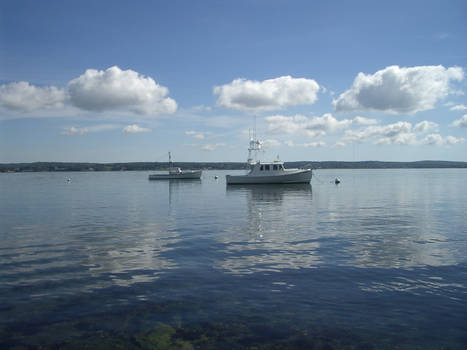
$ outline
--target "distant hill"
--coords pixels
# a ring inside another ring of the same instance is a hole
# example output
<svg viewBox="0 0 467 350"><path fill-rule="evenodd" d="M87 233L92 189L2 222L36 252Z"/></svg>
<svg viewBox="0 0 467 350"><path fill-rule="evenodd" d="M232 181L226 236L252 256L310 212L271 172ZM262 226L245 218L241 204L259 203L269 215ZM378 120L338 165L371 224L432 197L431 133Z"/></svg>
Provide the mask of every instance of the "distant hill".
<svg viewBox="0 0 467 350"><path fill-rule="evenodd" d="M137 171L166 170L169 166L168 162L142 162L120 163L98 163L52 162L36 162L32 163L12 163L0 164L0 172L41 172L64 171ZM407 162L393 162L371 161L348 162L344 161L307 161L285 162L285 166L291 168L335 169L376 169L407 168L467 168L467 162L441 161L423 160L425 161ZM243 162L176 162L172 165L186 169L214 169L223 170L246 169L247 165Z"/></svg>

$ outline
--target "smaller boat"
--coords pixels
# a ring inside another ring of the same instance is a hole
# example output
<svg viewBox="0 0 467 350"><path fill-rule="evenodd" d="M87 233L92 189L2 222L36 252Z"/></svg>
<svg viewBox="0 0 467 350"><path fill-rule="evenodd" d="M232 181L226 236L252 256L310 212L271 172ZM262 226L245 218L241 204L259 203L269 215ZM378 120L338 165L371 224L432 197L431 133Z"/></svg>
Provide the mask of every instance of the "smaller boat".
<svg viewBox="0 0 467 350"><path fill-rule="evenodd" d="M179 167L174 167L171 158L171 152L169 152L169 172L162 174L149 174L149 180L154 180L181 179L179 180L186 179L200 179L202 174L202 170L183 170Z"/></svg>

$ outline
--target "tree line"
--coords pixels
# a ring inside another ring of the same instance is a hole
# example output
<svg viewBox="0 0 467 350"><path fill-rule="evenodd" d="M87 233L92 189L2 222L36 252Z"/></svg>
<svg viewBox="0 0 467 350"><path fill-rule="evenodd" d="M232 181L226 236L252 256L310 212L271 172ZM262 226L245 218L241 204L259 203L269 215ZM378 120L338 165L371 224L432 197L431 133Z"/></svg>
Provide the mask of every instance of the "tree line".
<svg viewBox="0 0 467 350"><path fill-rule="evenodd" d="M32 163L8 163L0 164L0 172L52 172L61 171L65 172L76 171L163 171L169 168L169 162L140 162L118 163L91 163L69 162L34 162ZM306 161L284 162L286 168L339 169L381 169L422 168L467 168L467 162L447 161L426 161L404 162L362 161ZM223 170L236 170L247 169L248 165L243 162L174 162L172 166L184 169Z"/></svg>

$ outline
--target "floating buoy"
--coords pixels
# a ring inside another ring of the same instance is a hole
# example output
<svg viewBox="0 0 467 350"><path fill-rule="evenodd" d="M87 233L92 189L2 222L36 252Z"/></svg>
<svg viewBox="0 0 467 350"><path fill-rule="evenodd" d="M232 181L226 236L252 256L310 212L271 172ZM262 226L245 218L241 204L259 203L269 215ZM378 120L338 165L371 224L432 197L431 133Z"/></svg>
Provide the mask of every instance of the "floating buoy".
<svg viewBox="0 0 467 350"><path fill-rule="evenodd" d="M339 178L336 177L334 181L334 182L336 185L340 183L341 182Z"/></svg>
<svg viewBox="0 0 467 350"><path fill-rule="evenodd" d="M218 178L217 174L216 176L213 177L217 180Z"/></svg>

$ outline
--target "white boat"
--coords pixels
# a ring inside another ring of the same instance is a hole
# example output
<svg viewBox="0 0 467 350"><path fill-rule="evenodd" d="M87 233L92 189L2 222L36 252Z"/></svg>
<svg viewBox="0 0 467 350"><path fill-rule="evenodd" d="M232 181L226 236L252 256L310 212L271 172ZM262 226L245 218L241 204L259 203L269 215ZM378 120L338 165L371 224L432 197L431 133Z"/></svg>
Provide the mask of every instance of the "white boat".
<svg viewBox="0 0 467 350"><path fill-rule="evenodd" d="M173 167L171 158L171 154L169 151L169 172L162 174L149 174L149 180L153 180L182 179L200 179L202 174L202 170L183 170L178 167Z"/></svg>
<svg viewBox="0 0 467 350"><path fill-rule="evenodd" d="M244 175L226 175L226 181L227 185L240 184L283 184L310 183L312 176L312 169L286 169L282 161L278 160L271 162L266 162L254 161L252 157L252 153L261 150L261 142L255 139L255 137L250 139L249 153L248 162L250 169L248 173Z"/></svg>

